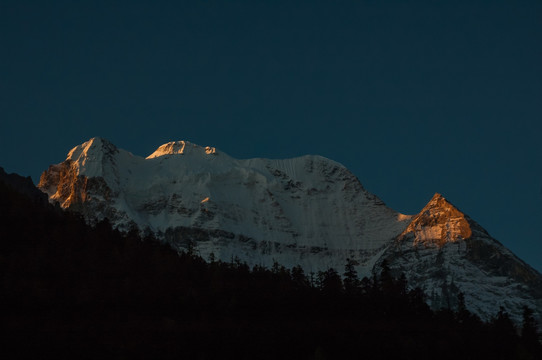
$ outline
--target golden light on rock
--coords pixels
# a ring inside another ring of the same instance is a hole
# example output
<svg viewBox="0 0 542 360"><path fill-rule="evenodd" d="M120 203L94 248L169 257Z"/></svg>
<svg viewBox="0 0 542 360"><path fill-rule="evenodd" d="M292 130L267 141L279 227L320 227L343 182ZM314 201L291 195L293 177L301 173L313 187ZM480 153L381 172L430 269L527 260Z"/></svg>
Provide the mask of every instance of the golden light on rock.
<svg viewBox="0 0 542 360"><path fill-rule="evenodd" d="M450 242L455 242L468 239L472 236L472 231L469 222L464 214L449 202L441 195L437 193L418 215L415 216L410 224L399 237L399 241L413 237L414 239L413 244L417 245L434 246L441 247Z"/></svg>

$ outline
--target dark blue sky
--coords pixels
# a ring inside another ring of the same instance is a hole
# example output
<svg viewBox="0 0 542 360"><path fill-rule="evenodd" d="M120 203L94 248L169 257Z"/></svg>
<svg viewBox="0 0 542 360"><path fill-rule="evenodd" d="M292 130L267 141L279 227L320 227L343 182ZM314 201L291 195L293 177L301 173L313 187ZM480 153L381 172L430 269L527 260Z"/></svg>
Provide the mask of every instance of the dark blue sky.
<svg viewBox="0 0 542 360"><path fill-rule="evenodd" d="M403 213L416 214L438 191L531 265L542 272L542 1L282 1L115 2L114 1L0 1L0 165L8 171L32 176L35 183L48 164L61 162L70 148L94 136L101 136L136 154L146 156L163 142L182 139L219 148L237 158L259 157L280 158L316 153L343 163L357 175L366 188Z"/></svg>

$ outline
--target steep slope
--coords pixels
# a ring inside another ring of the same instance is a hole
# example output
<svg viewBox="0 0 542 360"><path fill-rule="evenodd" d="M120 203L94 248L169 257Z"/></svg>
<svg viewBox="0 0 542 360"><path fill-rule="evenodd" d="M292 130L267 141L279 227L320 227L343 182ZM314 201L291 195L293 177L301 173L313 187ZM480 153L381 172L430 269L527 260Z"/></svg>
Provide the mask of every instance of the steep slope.
<svg viewBox="0 0 542 360"><path fill-rule="evenodd" d="M542 309L542 277L538 272L522 261L491 236L478 224L459 210L439 194L435 195L419 214L414 217L409 225L397 238L394 245L387 250L378 263L386 260L395 274L404 272L410 285L422 287L429 297L428 301L433 308L454 308L457 304L457 295L462 291L465 295L466 306L486 319L496 314L501 306L508 310L516 320L520 320L522 306L526 305L534 309Z"/></svg>
<svg viewBox="0 0 542 360"><path fill-rule="evenodd" d="M83 213L91 223L106 217L120 229L127 230L134 227L151 232L179 248L192 247L205 257L212 253L218 258L229 262L234 256L252 265L259 264L270 266L275 260L287 266L300 264L310 272L333 267L341 269L347 257L359 260L362 274L368 275L380 253L385 250L395 236L406 228L409 218L388 208L375 196L365 191L357 178L343 166L331 160L316 155L284 160L255 159L237 160L211 147L202 147L185 141L171 142L163 145L145 159L117 148L107 140L95 138L72 149L63 163L51 166L41 177L39 188L48 193L51 200L60 203L62 207Z"/></svg>

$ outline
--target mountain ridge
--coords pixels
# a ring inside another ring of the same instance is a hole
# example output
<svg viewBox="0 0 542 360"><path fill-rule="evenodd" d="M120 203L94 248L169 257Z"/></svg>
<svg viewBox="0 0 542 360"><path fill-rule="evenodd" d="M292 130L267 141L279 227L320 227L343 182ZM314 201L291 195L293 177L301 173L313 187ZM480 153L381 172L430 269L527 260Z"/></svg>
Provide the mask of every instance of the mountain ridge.
<svg viewBox="0 0 542 360"><path fill-rule="evenodd" d="M349 256L345 250L356 249L354 242L360 237L367 239L364 247L357 246L357 250L377 251L405 226L408 217L391 210L379 199L365 190L354 175L339 163L314 155L282 160L258 159L237 160L220 151L208 154L203 147L189 144L196 151L142 158L122 150L99 138L95 138L71 150L66 161L51 168L42 175L39 187L47 192L52 200L60 203L63 207L82 212L92 222L107 217L120 228L125 230L135 226L175 239L180 236L172 235L170 229L203 228L238 234L237 254L232 254L234 248L223 255L224 261L233 255L243 257L242 253L257 247L262 255L267 255L274 247L304 248L298 251L310 252L327 250L343 252L341 263ZM200 251L206 256L211 252L220 257L213 245L202 244ZM342 227L341 242L328 243L328 238L338 232ZM337 207L337 204L353 200L364 206ZM259 259L265 265L272 265L271 259L267 256ZM138 200L141 193L151 194L148 199ZM282 259L287 265L294 266L293 259ZM101 211L100 216L92 219L93 210ZM312 207L314 201L323 202L324 206ZM369 255L359 256L360 261L367 262ZM99 209L91 209L92 204L101 204ZM335 229L330 234L329 219ZM254 239L264 240L255 245ZM218 216L219 209L227 209ZM170 211L161 211L165 205ZM319 233L313 230L320 227ZM391 225L397 229L388 229Z"/></svg>
<svg viewBox="0 0 542 360"><path fill-rule="evenodd" d="M66 161L52 166L42 174L38 187L48 193L50 201L57 202L64 208L79 212L91 223L107 218L120 230L136 229L151 233L180 250L190 248L205 257L212 255L225 261L236 258L251 265L270 266L276 261L288 267L300 265L309 273L332 268L341 269L348 259L356 261L360 276L371 276L387 258L393 270L406 273L409 281L430 294L430 303L437 307L452 303L459 292L478 286L478 295L465 298L467 304L483 317L496 313L501 305L510 308L524 304L542 310L541 275L514 255L476 223L439 194L435 194L421 212L413 216L401 214L389 208L376 196L367 192L357 178L340 163L315 155L282 160L258 159L238 160L213 147L202 147L186 141L167 142L146 158L136 156L101 138L94 138L70 150ZM501 265L496 259L504 259Z"/></svg>

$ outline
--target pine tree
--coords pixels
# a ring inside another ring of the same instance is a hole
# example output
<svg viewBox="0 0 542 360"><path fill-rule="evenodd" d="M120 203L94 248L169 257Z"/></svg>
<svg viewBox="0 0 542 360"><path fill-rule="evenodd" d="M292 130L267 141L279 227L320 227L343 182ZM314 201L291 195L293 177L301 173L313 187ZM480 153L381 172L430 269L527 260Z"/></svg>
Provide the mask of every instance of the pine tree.
<svg viewBox="0 0 542 360"><path fill-rule="evenodd" d="M373 283L367 276L363 277L360 283L361 293L364 295L368 295L374 292L374 289L375 287Z"/></svg>
<svg viewBox="0 0 542 360"><path fill-rule="evenodd" d="M318 274L320 285L322 292L329 295L334 294L338 294L342 291L343 287L342 286L342 282L341 278L336 270L332 268L330 268L324 272L320 271Z"/></svg>
<svg viewBox="0 0 542 360"><path fill-rule="evenodd" d="M298 288L306 288L310 286L309 281L305 275L305 274L302 267L298 265L292 268L291 273L291 277L293 281Z"/></svg>
<svg viewBox="0 0 542 360"><path fill-rule="evenodd" d="M397 289L398 293L400 296L404 296L407 294L408 290L408 284L406 276L404 273L401 273L401 274L398 280L397 281Z"/></svg>
<svg viewBox="0 0 542 360"><path fill-rule="evenodd" d="M347 294L358 294L360 291L360 285L361 285L356 269L355 271L355 266L360 264L356 261L348 258L345 266L344 279L344 288Z"/></svg>
<svg viewBox="0 0 542 360"><path fill-rule="evenodd" d="M470 312L467 310L465 302L465 297L463 292L459 292L457 296L457 303L458 301L457 310L457 319L461 322L465 322L470 316Z"/></svg>
<svg viewBox="0 0 542 360"><path fill-rule="evenodd" d="M379 283L378 281L380 291L381 291L385 294L389 295L394 293L395 287L395 282L392 276L390 267L389 266L387 260L382 261L381 269L382 268L380 276Z"/></svg>
<svg viewBox="0 0 542 360"><path fill-rule="evenodd" d="M530 308L524 305L523 310L523 319L521 337L522 341L524 345L528 350L534 354L542 355L542 345L540 342L540 335L538 331L538 326L537 322L534 317L534 311Z"/></svg>
<svg viewBox="0 0 542 360"><path fill-rule="evenodd" d="M271 270L273 274L278 274L280 271L280 266L277 260L275 259L273 259L273 264Z"/></svg>
<svg viewBox="0 0 542 360"><path fill-rule="evenodd" d="M498 315L492 320L490 324L495 344L495 352L503 359L513 358L517 348L518 335L514 323L510 318L509 315L501 305Z"/></svg>
<svg viewBox="0 0 542 360"><path fill-rule="evenodd" d="M497 314L496 318L493 319L492 324L500 338L505 339L515 339L517 332L514 323L510 318L509 315L501 305L499 312Z"/></svg>

